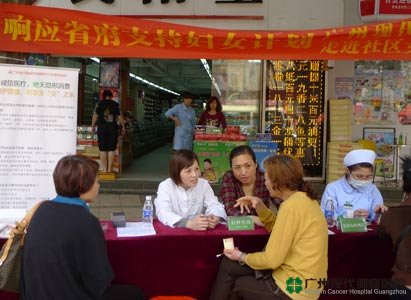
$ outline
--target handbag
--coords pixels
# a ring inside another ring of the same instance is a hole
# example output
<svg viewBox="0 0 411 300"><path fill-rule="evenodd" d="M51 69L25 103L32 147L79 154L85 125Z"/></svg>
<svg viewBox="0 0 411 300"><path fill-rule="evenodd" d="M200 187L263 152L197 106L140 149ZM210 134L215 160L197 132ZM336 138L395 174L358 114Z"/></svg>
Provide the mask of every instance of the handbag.
<svg viewBox="0 0 411 300"><path fill-rule="evenodd" d="M44 201L42 201L33 206L33 207L20 222L16 222L16 226L10 232L8 240L3 246L0 252L0 290L4 290L14 292L19 292L21 268L21 258L26 232L31 219L37 209Z"/></svg>

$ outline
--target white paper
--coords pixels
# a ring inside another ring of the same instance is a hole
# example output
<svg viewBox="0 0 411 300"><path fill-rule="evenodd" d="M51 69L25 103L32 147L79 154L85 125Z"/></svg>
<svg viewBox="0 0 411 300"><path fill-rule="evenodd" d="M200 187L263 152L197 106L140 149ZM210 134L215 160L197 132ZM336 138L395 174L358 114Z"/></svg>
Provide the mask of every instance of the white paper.
<svg viewBox="0 0 411 300"><path fill-rule="evenodd" d="M9 234L10 232L15 226L11 224L1 223L0 224L0 238L9 238Z"/></svg>
<svg viewBox="0 0 411 300"><path fill-rule="evenodd" d="M334 235L336 234L332 231L328 229L328 235Z"/></svg>
<svg viewBox="0 0 411 300"><path fill-rule="evenodd" d="M152 224L150 224L139 222L126 222L126 227L121 227L117 228L117 237L133 237L146 236L155 235L156 233L154 228Z"/></svg>
<svg viewBox="0 0 411 300"><path fill-rule="evenodd" d="M26 210L24 209L0 209L0 223L5 223L9 224L14 225L16 221L19 222L24 218L26 214Z"/></svg>

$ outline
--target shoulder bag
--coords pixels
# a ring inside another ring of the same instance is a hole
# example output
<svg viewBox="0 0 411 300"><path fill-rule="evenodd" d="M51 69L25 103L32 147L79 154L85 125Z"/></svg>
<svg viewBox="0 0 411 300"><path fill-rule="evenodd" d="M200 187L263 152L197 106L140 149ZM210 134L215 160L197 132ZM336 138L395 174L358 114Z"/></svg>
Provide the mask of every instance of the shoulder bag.
<svg viewBox="0 0 411 300"><path fill-rule="evenodd" d="M21 271L21 258L25 235L27 231L28 226L32 217L37 209L44 201L41 201L34 206L26 215L20 222L16 222L16 226L10 231L9 237L7 241L3 246L0 252L0 289L13 292L19 292L20 277Z"/></svg>

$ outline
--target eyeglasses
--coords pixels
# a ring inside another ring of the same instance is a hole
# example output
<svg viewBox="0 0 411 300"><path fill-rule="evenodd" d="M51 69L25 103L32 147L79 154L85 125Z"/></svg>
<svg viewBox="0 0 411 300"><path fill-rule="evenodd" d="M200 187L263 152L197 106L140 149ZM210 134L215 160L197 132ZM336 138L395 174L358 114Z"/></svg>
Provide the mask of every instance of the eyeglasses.
<svg viewBox="0 0 411 300"><path fill-rule="evenodd" d="M375 177L374 176L373 174L368 175L364 175L358 174L350 173L353 178L357 180L365 181L367 180L371 180Z"/></svg>

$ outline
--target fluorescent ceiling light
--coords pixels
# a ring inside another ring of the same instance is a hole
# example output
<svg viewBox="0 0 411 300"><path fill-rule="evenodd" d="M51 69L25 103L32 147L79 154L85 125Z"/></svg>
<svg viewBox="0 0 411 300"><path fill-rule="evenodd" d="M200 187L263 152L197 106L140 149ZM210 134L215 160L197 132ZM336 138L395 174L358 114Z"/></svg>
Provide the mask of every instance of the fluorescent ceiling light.
<svg viewBox="0 0 411 300"><path fill-rule="evenodd" d="M156 88L167 92L173 94L177 96L180 96L180 94L178 93L163 87L149 81L132 73L129 73L129 76L133 78L146 84Z"/></svg>
<svg viewBox="0 0 411 300"><path fill-rule="evenodd" d="M207 73L215 88L219 96L221 96L221 92L217 83L214 77L212 76L210 68L206 59L200 59Z"/></svg>
<svg viewBox="0 0 411 300"><path fill-rule="evenodd" d="M90 59L95 62L98 63L100 63L100 59L96 57L91 57Z"/></svg>

